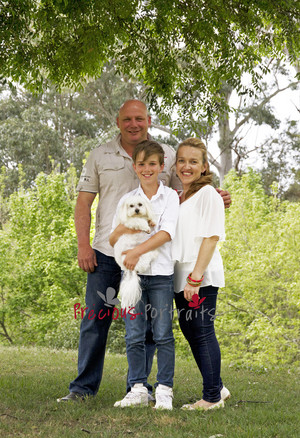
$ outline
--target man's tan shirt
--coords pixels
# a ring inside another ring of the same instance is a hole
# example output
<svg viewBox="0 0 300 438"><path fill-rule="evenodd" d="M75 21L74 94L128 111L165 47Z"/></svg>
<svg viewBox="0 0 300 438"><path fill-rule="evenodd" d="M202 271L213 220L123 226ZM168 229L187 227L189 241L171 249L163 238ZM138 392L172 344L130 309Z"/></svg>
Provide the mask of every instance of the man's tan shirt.
<svg viewBox="0 0 300 438"><path fill-rule="evenodd" d="M92 247L108 256L113 256L113 249L110 245L108 239L111 229L112 221L120 198L126 193L135 189L139 186L139 181L134 171L132 164L132 159L122 147L120 141L121 137L120 134L110 142L101 145L97 148L92 150L83 169L77 188L78 191L81 191L99 194L99 200L96 213L96 219L95 234ZM159 174L159 178L165 185L177 190L181 190L181 183L175 172L175 150L168 145L162 144L165 154L165 166L163 172Z"/></svg>

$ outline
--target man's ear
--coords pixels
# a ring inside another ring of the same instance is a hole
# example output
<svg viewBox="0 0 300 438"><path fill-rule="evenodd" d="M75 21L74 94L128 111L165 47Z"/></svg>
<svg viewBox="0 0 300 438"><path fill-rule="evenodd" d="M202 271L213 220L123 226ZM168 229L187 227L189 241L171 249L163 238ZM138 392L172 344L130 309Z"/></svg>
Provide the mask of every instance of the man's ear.
<svg viewBox="0 0 300 438"><path fill-rule="evenodd" d="M119 117L117 117L116 120L117 127L119 128Z"/></svg>
<svg viewBox="0 0 300 438"><path fill-rule="evenodd" d="M148 116L148 125L150 128L151 124L151 116Z"/></svg>

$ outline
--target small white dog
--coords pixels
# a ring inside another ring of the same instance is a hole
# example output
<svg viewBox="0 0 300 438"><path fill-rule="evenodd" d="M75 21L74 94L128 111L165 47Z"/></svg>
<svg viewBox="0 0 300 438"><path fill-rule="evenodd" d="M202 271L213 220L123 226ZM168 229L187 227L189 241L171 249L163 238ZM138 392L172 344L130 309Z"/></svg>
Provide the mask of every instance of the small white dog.
<svg viewBox="0 0 300 438"><path fill-rule="evenodd" d="M143 231L135 234L123 234L115 244L114 249L115 260L124 272L120 287L121 307L129 309L130 306L134 307L141 297L141 292L140 280L138 273L142 273L146 271L152 261L157 257L158 251L156 250L150 251L142 255L139 260L133 271L127 269L123 264L125 257L122 253L127 250L132 249L146 240L145 233L150 233L151 229L149 224L155 225L153 213L151 203L145 199L139 196L131 196L124 201L119 211L117 221L117 225L122 224L131 229Z"/></svg>

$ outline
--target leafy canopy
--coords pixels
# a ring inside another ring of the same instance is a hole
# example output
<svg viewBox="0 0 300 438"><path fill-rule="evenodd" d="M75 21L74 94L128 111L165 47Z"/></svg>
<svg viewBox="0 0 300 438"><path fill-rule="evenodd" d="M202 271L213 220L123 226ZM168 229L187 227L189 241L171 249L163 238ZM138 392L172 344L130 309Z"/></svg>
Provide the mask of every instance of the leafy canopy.
<svg viewBox="0 0 300 438"><path fill-rule="evenodd" d="M134 1L126 0L13 0L2 2L0 29L1 35L0 76L21 82L32 90L40 90L46 77L58 86L77 86L89 77L99 77L106 62L114 59L120 71L143 80L149 88L149 97L153 105L157 96L161 96L166 105L180 103L206 109L208 115L216 110L222 98L219 92L224 81L243 92L241 77L243 72L251 72L255 87L258 73L256 68L265 56L278 57L288 56L292 64L297 61L300 47L299 30L300 5L298 0L163 0ZM195 90L201 96L196 102L193 98Z"/></svg>

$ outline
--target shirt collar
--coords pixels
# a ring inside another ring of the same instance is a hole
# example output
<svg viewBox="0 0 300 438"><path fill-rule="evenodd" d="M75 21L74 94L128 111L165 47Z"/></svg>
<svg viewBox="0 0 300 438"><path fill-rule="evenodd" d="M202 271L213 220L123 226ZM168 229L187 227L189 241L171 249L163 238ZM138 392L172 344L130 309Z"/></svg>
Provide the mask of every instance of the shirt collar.
<svg viewBox="0 0 300 438"><path fill-rule="evenodd" d="M163 196L165 193L165 188L164 184L160 180L158 189L156 193L151 199L151 200L155 200L161 196ZM149 200L145 194L140 184L137 190L137 195L139 195Z"/></svg>
<svg viewBox="0 0 300 438"><path fill-rule="evenodd" d="M132 159L127 153L124 149L121 144L121 135L120 133L116 136L115 141L115 152L120 154L121 156L126 157Z"/></svg>
<svg viewBox="0 0 300 438"><path fill-rule="evenodd" d="M123 156L131 158L124 149L121 144L121 134L119 133L115 138L115 152L118 153ZM148 132L147 137L150 140L152 140L152 138L150 134Z"/></svg>

